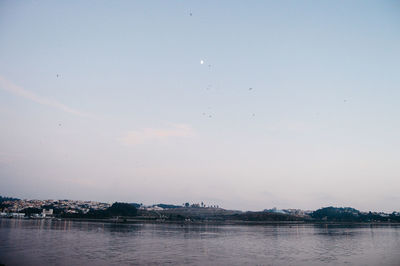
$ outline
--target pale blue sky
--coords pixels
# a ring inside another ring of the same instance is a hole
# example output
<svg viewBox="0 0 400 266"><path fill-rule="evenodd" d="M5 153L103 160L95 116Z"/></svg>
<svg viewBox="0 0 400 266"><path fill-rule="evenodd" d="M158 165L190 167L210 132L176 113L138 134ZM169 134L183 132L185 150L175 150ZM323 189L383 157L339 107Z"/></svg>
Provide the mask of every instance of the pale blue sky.
<svg viewBox="0 0 400 266"><path fill-rule="evenodd" d="M271 207L312 209L330 205L355 207L362 210L399 210L400 170L400 2L394 1L90 1L0 1L0 194L28 198L65 198L89 200L158 203L206 202L228 208L257 210Z"/></svg>

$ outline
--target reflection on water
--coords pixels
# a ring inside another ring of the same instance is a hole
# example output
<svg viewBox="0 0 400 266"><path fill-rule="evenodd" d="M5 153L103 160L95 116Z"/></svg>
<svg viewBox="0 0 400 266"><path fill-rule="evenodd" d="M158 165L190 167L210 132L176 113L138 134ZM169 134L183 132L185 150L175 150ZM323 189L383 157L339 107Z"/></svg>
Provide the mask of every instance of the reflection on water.
<svg viewBox="0 0 400 266"><path fill-rule="evenodd" d="M231 265L341 265L400 265L400 226L394 225L371 226L367 225L290 225L242 226L190 225L140 224L115 224L88 222L34 220L0 219L0 263L7 265L142 265L154 264Z"/></svg>

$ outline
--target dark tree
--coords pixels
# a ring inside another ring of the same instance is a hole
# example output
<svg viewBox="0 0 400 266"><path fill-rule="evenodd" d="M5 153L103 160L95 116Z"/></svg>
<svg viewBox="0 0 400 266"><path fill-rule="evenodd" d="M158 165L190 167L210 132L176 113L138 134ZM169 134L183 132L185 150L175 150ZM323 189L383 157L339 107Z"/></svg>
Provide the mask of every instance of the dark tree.
<svg viewBox="0 0 400 266"><path fill-rule="evenodd" d="M38 208L27 208L23 210L22 209L21 213L25 213L25 215L30 216L28 215L35 214L40 214L42 211L42 209Z"/></svg>
<svg viewBox="0 0 400 266"><path fill-rule="evenodd" d="M17 201L20 199L9 197L4 197L0 196L0 203L4 202L5 201Z"/></svg>
<svg viewBox="0 0 400 266"><path fill-rule="evenodd" d="M315 211L311 214L311 217L317 220L337 221L348 222L352 222L361 221L362 219L361 215L359 211L355 209L347 207L346 208L326 207L327 208L322 208Z"/></svg>
<svg viewBox="0 0 400 266"><path fill-rule="evenodd" d="M123 203L115 202L112 206L107 209L106 212L107 213L111 216L136 216L137 214L137 209L134 205L127 203Z"/></svg>

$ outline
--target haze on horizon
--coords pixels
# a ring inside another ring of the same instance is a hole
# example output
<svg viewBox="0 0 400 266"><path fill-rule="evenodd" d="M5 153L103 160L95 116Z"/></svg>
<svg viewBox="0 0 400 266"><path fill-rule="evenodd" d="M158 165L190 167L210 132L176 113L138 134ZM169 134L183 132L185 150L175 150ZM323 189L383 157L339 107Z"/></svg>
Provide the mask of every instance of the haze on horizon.
<svg viewBox="0 0 400 266"><path fill-rule="evenodd" d="M400 171L400 66L400 4L396 1L167 1L14 1L2 0L0 8L0 195L44 199L72 199L158 203L204 202L232 209L260 210L272 207L314 209L324 206L349 206L362 210L399 211Z"/></svg>

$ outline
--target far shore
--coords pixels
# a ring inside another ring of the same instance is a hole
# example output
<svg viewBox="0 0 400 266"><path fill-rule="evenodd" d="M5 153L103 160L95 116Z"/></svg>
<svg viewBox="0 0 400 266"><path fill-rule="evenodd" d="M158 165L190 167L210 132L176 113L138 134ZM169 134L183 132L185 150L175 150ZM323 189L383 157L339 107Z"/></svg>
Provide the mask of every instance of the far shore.
<svg viewBox="0 0 400 266"><path fill-rule="evenodd" d="M111 224L174 224L183 226L192 225L260 225L386 225L400 225L400 222L349 222L327 221L252 221L230 220L221 221L211 220L202 220L204 221L196 220L187 221L173 220L149 219L142 219L125 217L119 217L118 219L114 218L104 219L82 218L50 218L38 219L16 218L0 218L1 219L24 220L40 220L63 221L90 222L106 223Z"/></svg>

